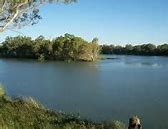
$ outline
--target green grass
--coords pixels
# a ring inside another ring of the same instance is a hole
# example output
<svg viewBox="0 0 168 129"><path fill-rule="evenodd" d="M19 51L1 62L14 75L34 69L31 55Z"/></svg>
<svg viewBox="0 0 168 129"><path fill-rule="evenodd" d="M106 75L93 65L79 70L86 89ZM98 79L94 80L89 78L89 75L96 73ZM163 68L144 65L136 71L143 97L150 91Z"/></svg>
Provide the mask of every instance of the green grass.
<svg viewBox="0 0 168 129"><path fill-rule="evenodd" d="M0 97L6 96L5 95L5 91L4 87L0 82Z"/></svg>
<svg viewBox="0 0 168 129"><path fill-rule="evenodd" d="M67 115L63 113L57 112L52 111L45 108L40 104L38 102L31 98L17 98L13 99L5 95L5 90L2 88L0 88L0 129L124 129L124 125L120 122L114 122L111 124L105 124L95 123L91 121L83 120L79 118L72 115Z"/></svg>

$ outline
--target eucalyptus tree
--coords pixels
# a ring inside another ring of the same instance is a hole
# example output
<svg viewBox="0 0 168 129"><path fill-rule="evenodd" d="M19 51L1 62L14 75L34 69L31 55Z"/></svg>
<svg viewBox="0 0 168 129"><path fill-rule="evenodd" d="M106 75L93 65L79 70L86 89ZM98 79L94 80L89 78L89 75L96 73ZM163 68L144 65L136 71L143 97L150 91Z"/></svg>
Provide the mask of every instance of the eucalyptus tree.
<svg viewBox="0 0 168 129"><path fill-rule="evenodd" d="M76 2L78 0L0 0L0 32L2 32L7 29L9 29L15 27L19 27L19 28L26 25L33 25L37 23L38 23L41 18L41 17L39 14L39 6L44 4L48 2L49 3L63 3L68 4L72 2Z"/></svg>
<svg viewBox="0 0 168 129"><path fill-rule="evenodd" d="M100 49L99 45L98 44L98 40L99 42L98 38L94 38L91 43L92 51L92 59L93 61L97 59L99 57Z"/></svg>
<svg viewBox="0 0 168 129"><path fill-rule="evenodd" d="M33 56L33 48L32 50L33 43L31 37L24 37L19 36L15 37L7 37L5 41L2 43L2 47L1 51L2 49L1 55L4 55L6 57L19 57L32 58Z"/></svg>
<svg viewBox="0 0 168 129"><path fill-rule="evenodd" d="M34 41L33 50L35 54L35 57L39 58L39 57L43 55L45 59L46 58L49 58L51 56L52 50L52 45L50 41L50 40L45 39L45 37L41 36L37 37Z"/></svg>
<svg viewBox="0 0 168 129"><path fill-rule="evenodd" d="M53 60L57 60L76 61L94 61L98 59L99 53L99 48L98 41L95 37L92 42L88 42L83 39L80 37L75 36L71 34L64 34L66 35L62 36L56 38L52 40L45 39L45 38L46 37L40 36L33 40L31 37L20 36L14 37L7 37L5 41L0 46L0 57L7 57L14 58L12 57L19 58L33 58L41 60L39 61L46 59Z"/></svg>

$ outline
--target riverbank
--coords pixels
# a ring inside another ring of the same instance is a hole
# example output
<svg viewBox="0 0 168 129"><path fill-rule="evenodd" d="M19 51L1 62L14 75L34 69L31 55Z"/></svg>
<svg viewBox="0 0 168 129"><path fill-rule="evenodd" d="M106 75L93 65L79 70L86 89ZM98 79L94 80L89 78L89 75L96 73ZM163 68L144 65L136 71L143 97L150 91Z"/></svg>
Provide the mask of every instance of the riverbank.
<svg viewBox="0 0 168 129"><path fill-rule="evenodd" d="M120 55L129 55L146 56L168 56L168 44L164 44L158 45L157 46L153 44L149 43L150 44L134 45L134 46L130 44L124 45L126 46L114 45L101 45L101 52L102 54L106 54L113 55L111 54Z"/></svg>
<svg viewBox="0 0 168 129"><path fill-rule="evenodd" d="M0 128L3 129L122 129L125 125L120 122L114 122L106 124L102 123L95 123L91 121L85 120L83 120L76 116L72 115L68 115L64 113L60 112L56 112L49 110L45 108L40 104L38 102L31 98L11 98L7 96L6 96L5 92L2 87L0 90Z"/></svg>

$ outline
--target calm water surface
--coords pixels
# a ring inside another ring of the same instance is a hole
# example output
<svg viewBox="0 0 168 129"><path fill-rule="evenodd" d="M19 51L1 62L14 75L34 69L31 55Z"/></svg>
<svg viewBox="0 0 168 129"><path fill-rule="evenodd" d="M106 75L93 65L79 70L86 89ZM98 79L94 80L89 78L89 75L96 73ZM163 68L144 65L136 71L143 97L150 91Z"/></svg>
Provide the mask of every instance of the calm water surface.
<svg viewBox="0 0 168 129"><path fill-rule="evenodd" d="M31 96L39 100L43 104L52 109L57 110L62 110L68 113L79 113L82 117L98 121L111 120L120 120L127 123L128 118L133 115L137 115L141 117L145 129L168 129L168 58L164 57L152 57L130 56L109 56L115 58L112 60L104 60L94 63L79 63L51 62L39 63L34 60L0 59L0 82L6 86L7 91L10 96Z"/></svg>

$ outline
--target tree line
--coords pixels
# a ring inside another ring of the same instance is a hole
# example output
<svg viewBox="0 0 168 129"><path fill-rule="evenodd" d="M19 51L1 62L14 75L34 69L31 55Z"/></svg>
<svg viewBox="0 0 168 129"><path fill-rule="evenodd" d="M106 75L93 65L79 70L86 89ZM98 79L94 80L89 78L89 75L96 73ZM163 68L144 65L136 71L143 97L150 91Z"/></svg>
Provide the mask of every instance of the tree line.
<svg viewBox="0 0 168 129"><path fill-rule="evenodd" d="M135 46L128 44L124 46L106 45L98 45L98 40L99 39L95 38L90 42L89 42L85 40L80 37L77 37L71 34L66 34L63 36L61 36L51 40L46 39L42 36L37 37L36 39L32 39L31 37L20 36L14 37L7 37L4 42L3 41L0 45L0 57L17 58L30 58L42 60L48 60L79 61L94 61L98 59L100 53L103 54L108 54L137 55L158 56L168 56L168 44L164 44L156 46L157 45L151 44L135 45Z"/></svg>
<svg viewBox="0 0 168 129"><path fill-rule="evenodd" d="M168 44L164 44L156 46L157 45L151 44L147 44L137 45L133 46L133 45L128 44L124 46L106 45L102 45L101 48L101 53L104 54L112 54L127 55L140 55L155 56L168 56Z"/></svg>
<svg viewBox="0 0 168 129"><path fill-rule="evenodd" d="M0 45L0 57L19 58L32 58L42 60L61 60L66 61L64 60L71 61L93 61L97 60L100 51L100 47L98 44L98 40L99 39L95 38L90 42L88 42L81 38L82 37L77 37L73 35L69 34L64 34L66 35L62 36L56 38L52 40L45 39L42 35L33 40L31 37L20 36L14 37L7 37L4 42Z"/></svg>

